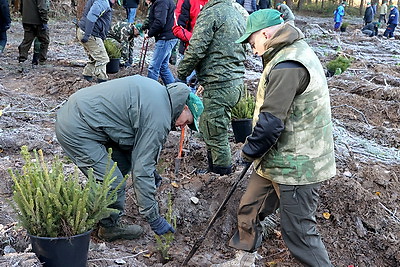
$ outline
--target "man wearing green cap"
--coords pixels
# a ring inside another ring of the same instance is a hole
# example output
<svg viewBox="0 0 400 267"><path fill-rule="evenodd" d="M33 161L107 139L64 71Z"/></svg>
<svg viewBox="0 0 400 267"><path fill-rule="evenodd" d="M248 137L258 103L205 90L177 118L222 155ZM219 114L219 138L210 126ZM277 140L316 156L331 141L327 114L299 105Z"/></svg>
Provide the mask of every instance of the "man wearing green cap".
<svg viewBox="0 0 400 267"><path fill-rule="evenodd" d="M294 257L306 266L316 266L325 267L332 266L324 245L316 229L316 220L315 216L318 200L318 190L322 182L334 176L336 170L333 143L329 93L323 68L317 56L305 41L303 33L291 24L283 22L277 10L260 10L250 15L247 21L246 33L237 41L243 43L248 42L253 49L254 54L263 57L264 69L259 83L253 120L253 132L247 139L242 149L242 155L245 160L253 162L254 170L250 176L249 183L238 208L238 230L231 239L229 245L240 250L235 259L220 266L236 266L234 262L240 262L242 266L254 266L255 253L262 241L262 228L260 222L279 208L282 237Z"/></svg>
<svg viewBox="0 0 400 267"><path fill-rule="evenodd" d="M391 5L390 8L390 12L387 24L387 27L383 35L384 40L385 39L389 38L390 39L395 39L394 34L396 28L399 22L399 12L396 5Z"/></svg>
<svg viewBox="0 0 400 267"><path fill-rule="evenodd" d="M245 46L234 42L245 32L245 20L243 16L233 5L231 0L210 0L203 8L199 15L188 47L185 52L185 56L178 66L178 78L185 81L195 68L198 80L204 89L203 98L205 110L200 120L200 130L207 146L209 171L222 175L232 173L232 160L230 147L228 139L228 132L231 116L231 111L240 98L245 89L243 81L244 75Z"/></svg>
<svg viewBox="0 0 400 267"><path fill-rule="evenodd" d="M367 6L365 10L364 17L363 19L365 24L363 25L366 25L372 22L374 15L373 6L372 8L370 1L369 3L368 1Z"/></svg>
<svg viewBox="0 0 400 267"><path fill-rule="evenodd" d="M95 177L101 182L108 166L108 148L112 148L112 160L117 162L118 166L113 175L117 177L111 189L115 188L121 181L126 174L133 170L133 183L140 214L148 221L153 231L158 235L176 231L159 213L158 203L155 199L156 185L155 168L161 149L172 126L183 127L188 126L194 130L198 130L197 121L203 109L202 101L183 83L172 83L165 87L156 81L139 75L135 75L110 81L82 89L71 95L68 101L57 113L56 130L57 139L66 153L86 176L89 168L93 168ZM99 238L108 241L137 238L144 232L139 225L124 225L119 223L119 217L124 213L125 193L125 185L118 192L117 201L109 207L120 210L101 220L98 234Z"/></svg>

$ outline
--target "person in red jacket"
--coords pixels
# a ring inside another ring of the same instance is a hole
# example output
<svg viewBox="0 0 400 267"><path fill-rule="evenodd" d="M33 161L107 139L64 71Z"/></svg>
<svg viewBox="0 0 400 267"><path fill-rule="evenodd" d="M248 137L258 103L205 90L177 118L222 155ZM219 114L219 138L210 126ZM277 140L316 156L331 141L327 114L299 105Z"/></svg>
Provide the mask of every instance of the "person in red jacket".
<svg viewBox="0 0 400 267"><path fill-rule="evenodd" d="M196 21L198 15L203 7L209 0L178 0L174 14L174 25L172 28L173 34L181 40L179 47L179 51L181 59L182 59L185 51L189 43ZM196 75L194 70L187 78L186 83L188 83L193 93L195 90L195 83L193 77Z"/></svg>

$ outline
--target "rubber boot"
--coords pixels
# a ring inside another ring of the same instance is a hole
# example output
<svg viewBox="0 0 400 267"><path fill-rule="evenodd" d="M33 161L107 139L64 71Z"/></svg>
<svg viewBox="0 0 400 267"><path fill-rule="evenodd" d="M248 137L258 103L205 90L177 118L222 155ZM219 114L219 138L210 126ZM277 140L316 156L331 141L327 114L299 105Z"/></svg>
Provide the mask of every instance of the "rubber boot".
<svg viewBox="0 0 400 267"><path fill-rule="evenodd" d="M232 173L232 166L229 166L225 167L221 166L213 165L213 171L211 171L217 174L223 175L227 175L231 173Z"/></svg>
<svg viewBox="0 0 400 267"><path fill-rule="evenodd" d="M138 238L143 234L143 229L141 226L133 224L134 225L122 224L118 224L112 227L106 227L100 226L98 232L98 237L103 240L110 242L111 241L122 239L126 240L130 240Z"/></svg>

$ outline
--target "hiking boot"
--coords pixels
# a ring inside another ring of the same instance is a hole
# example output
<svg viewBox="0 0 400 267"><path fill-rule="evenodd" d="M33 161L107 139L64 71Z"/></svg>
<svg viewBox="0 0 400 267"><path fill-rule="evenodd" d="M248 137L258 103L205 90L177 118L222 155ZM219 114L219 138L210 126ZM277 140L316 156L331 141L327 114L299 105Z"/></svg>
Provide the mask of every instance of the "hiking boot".
<svg viewBox="0 0 400 267"><path fill-rule="evenodd" d="M384 39L388 39L389 38L385 36L381 37Z"/></svg>
<svg viewBox="0 0 400 267"><path fill-rule="evenodd" d="M107 227L100 226L98 230L98 237L103 240L109 242L120 239L129 240L135 239L140 237L143 233L143 229L141 226L133 224L134 225L122 224L117 224L116 226L110 227L105 228Z"/></svg>
<svg viewBox="0 0 400 267"><path fill-rule="evenodd" d="M213 164L213 169L211 171L217 174L222 175L227 175L232 173L232 166L225 167L214 165Z"/></svg>
<svg viewBox="0 0 400 267"><path fill-rule="evenodd" d="M255 267L255 264L256 252L251 253L251 252L242 251L238 251L236 254L234 259L225 262L220 264L214 264L210 266L213 267L234 267L232 266L239 267Z"/></svg>
<svg viewBox="0 0 400 267"><path fill-rule="evenodd" d="M395 39L395 37L391 37L388 39L393 40Z"/></svg>

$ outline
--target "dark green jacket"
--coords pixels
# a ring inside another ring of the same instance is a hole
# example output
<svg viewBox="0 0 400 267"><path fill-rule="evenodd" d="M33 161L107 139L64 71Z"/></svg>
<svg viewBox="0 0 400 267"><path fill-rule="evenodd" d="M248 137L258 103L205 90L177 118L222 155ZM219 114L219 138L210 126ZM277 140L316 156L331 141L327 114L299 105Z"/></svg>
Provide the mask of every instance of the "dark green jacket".
<svg viewBox="0 0 400 267"><path fill-rule="evenodd" d="M245 46L241 44L237 44L234 42L245 33L245 19L232 4L232 0L210 0L203 8L198 17L196 23L188 48L185 52L184 58L178 67L178 79L185 80L195 68L199 83L208 89L224 87L242 82L244 75Z"/></svg>
<svg viewBox="0 0 400 267"><path fill-rule="evenodd" d="M22 23L30 24L39 25L46 23L48 23L48 19L49 5L48 0L22 0L21 3L22 19Z"/></svg>

